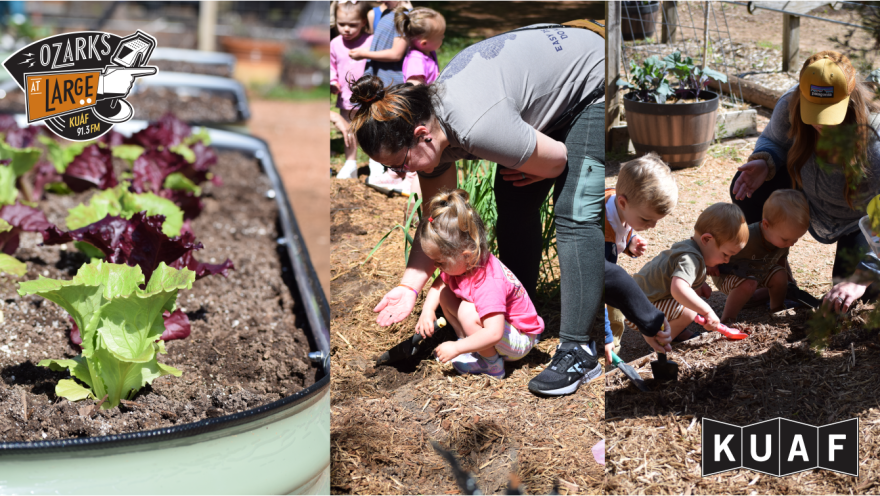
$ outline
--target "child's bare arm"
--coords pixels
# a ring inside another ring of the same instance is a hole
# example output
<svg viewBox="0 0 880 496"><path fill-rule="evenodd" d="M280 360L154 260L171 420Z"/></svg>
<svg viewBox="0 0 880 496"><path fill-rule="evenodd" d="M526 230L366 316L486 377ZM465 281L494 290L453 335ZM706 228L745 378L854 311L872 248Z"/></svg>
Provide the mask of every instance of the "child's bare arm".
<svg viewBox="0 0 880 496"><path fill-rule="evenodd" d="M396 62L402 60L405 55L408 44L405 38L400 37L396 37L393 42L392 47L388 49L376 51L371 51L367 49L354 49L349 51L349 56L355 60L359 60L366 58L379 62Z"/></svg>
<svg viewBox="0 0 880 496"><path fill-rule="evenodd" d="M685 307L705 316L707 321L706 327L714 330L719 321L711 307L698 295L687 281L678 277L673 277L670 290L674 299Z"/></svg>
<svg viewBox="0 0 880 496"><path fill-rule="evenodd" d="M483 329L455 343L458 354L468 353L478 351L493 346L502 340L504 332L505 319L503 313L495 313L487 316L482 319Z"/></svg>
<svg viewBox="0 0 880 496"><path fill-rule="evenodd" d="M445 285L441 278L437 277L428 292L416 327L416 332L424 337L429 337L433 335L434 329L433 323L436 319L436 310L439 305L440 299L440 294Z"/></svg>

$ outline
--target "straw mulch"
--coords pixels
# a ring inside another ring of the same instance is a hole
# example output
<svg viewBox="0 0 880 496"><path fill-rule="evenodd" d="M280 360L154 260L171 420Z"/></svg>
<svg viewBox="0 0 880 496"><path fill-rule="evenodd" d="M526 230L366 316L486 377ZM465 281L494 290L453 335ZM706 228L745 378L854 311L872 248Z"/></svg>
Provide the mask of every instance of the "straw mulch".
<svg viewBox="0 0 880 496"><path fill-rule="evenodd" d="M372 309L386 292L398 284L404 265L402 232L397 229L367 263L363 262L382 236L403 220L406 198L388 198L360 182L333 180L331 187L331 345L332 351L331 490L339 494L458 494L458 490L447 464L430 448L431 439L457 454L464 468L474 474L484 494L501 493L513 473L520 479L525 493L548 493L558 480L561 494L601 494L603 473L589 449L603 438L604 396L602 381L594 381L568 397L538 398L527 391L527 382L548 364L558 340L559 308L538 308L548 325L541 343L525 359L509 364L505 380L459 376L450 365L442 365L430 358L431 346L424 346L413 362L375 367L375 357L412 335L423 300L405 321L387 328L378 327ZM449 331L426 342L433 345L452 337Z"/></svg>
<svg viewBox="0 0 880 496"><path fill-rule="evenodd" d="M669 359L679 363L679 383L660 385L652 380L650 361L657 359L638 333L626 331L620 356L636 366L652 391L642 394L617 372L606 375L607 494L879 494L880 461L875 457L880 450L880 399L876 387L880 363L880 340L877 332L864 330L864 317L872 306L859 306L822 353L812 351L806 338L806 323L811 311L801 309L771 316L764 305L754 305L740 313L740 326L753 334L747 341L728 341L717 333L709 333L687 343L674 343ZM701 418L705 417L742 426L780 416L817 426L855 417L860 418L860 478L819 470L778 478L746 470L737 470L701 479ZM712 202L729 201L728 186L737 165L742 164L755 145L754 139L730 140L711 147L707 161L699 168L674 172L680 191L679 203L674 213L661 221L655 229L642 233L649 241L648 254L638 259L621 259L621 264L632 274L663 249L693 234L693 225L700 212ZM830 287L834 245L819 245L808 234L791 249L790 262L799 285L820 298ZM719 316L724 306L725 296L716 291L708 301ZM610 163L605 184L611 187L616 181L617 165Z"/></svg>

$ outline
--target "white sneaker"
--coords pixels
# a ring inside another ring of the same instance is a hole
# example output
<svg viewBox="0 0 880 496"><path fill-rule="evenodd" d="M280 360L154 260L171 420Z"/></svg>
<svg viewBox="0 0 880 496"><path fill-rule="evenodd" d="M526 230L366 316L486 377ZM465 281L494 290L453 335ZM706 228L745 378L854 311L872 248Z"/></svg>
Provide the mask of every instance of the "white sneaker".
<svg viewBox="0 0 880 496"><path fill-rule="evenodd" d="M397 190L402 184L405 179L400 177L396 174L390 171L386 171L378 176L371 175L368 181L370 184L389 189Z"/></svg>
<svg viewBox="0 0 880 496"><path fill-rule="evenodd" d="M357 175L358 169L356 161L350 160L345 162L345 163L338 173L336 177L338 179L357 179Z"/></svg>

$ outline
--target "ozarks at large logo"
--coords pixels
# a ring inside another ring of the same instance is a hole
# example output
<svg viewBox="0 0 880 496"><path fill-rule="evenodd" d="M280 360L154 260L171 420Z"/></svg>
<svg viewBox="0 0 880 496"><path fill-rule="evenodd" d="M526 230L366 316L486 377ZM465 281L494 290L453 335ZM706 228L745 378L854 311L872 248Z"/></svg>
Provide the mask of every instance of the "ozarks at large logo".
<svg viewBox="0 0 880 496"><path fill-rule="evenodd" d="M139 30L124 38L110 33L89 31L60 34L30 44L7 58L3 65L25 94L26 115L28 123L42 122L57 135L72 141L89 141L109 132L115 124L127 121L135 115L132 106L124 99L129 93L136 78L157 74L158 68L147 65L157 43L155 38Z"/></svg>

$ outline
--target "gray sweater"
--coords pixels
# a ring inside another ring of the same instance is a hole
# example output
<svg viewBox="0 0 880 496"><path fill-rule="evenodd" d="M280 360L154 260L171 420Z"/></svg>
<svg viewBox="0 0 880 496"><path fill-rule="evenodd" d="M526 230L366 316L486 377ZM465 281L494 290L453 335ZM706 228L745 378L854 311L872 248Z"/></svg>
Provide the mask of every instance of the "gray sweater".
<svg viewBox="0 0 880 496"><path fill-rule="evenodd" d="M809 231L817 241L827 244L834 243L842 236L847 235L859 230L858 220L865 215L867 205L873 196L880 193L880 141L872 138L868 150L869 169L866 177L859 186L853 202L855 209L850 208L844 196L846 182L842 167L833 166L831 171L821 169L816 160L816 153L812 154L801 169L802 189L809 203L811 221ZM789 115L789 100L797 95L797 85L781 97L772 114L771 120L759 138L754 152L750 159L769 157L772 162L769 180L779 168L785 168L787 154L793 143L787 136L790 128ZM876 131L880 126L880 115L874 114L871 118L871 125Z"/></svg>

